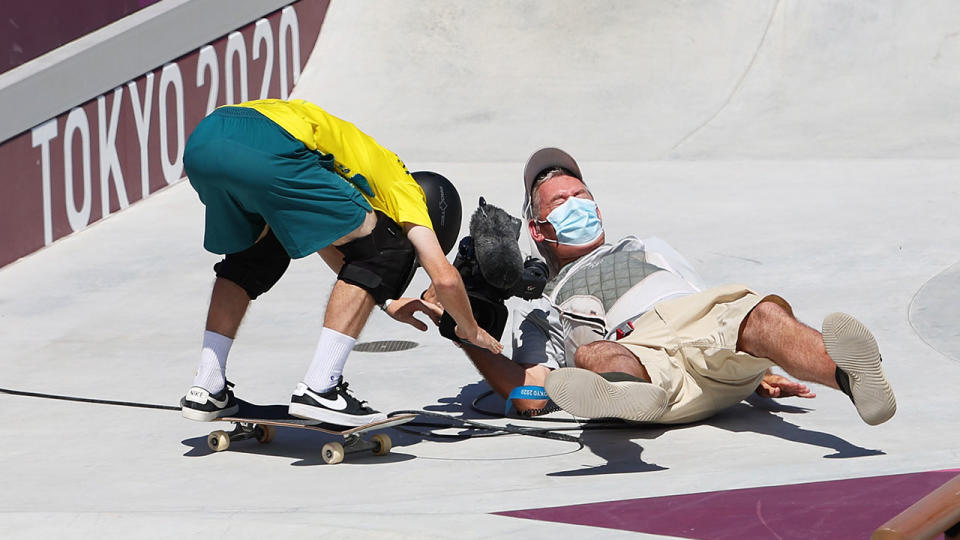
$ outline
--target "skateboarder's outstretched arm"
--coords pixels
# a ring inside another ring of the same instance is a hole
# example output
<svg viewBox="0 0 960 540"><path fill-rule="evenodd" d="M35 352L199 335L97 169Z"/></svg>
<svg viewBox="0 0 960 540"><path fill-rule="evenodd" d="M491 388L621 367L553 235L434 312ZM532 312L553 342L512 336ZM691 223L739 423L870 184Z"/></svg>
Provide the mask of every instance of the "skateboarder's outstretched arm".
<svg viewBox="0 0 960 540"><path fill-rule="evenodd" d="M434 233L426 227L406 224L406 235L416 250L420 264L430 277L438 300L457 323L456 333L459 337L496 354L501 352L503 348L499 342L478 325L473 315L461 275L447 259Z"/></svg>

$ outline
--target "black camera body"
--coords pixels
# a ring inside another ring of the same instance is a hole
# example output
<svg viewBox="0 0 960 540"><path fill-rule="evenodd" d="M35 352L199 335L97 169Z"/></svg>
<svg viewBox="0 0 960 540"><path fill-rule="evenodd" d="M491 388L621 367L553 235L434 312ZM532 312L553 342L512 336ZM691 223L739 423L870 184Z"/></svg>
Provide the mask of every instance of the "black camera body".
<svg viewBox="0 0 960 540"><path fill-rule="evenodd" d="M549 271L545 262L534 257L522 258L518 242L522 222L501 209L489 204L481 197L478 209L471 218L470 235L460 241L457 254L453 264L463 279L473 314L480 327L499 340L503 334L508 316L505 301L513 296L529 300L539 298L543 292L549 277ZM441 334L450 339L458 341L453 329L455 324L451 316L444 314L440 326Z"/></svg>
<svg viewBox="0 0 960 540"><path fill-rule="evenodd" d="M473 237L467 236L461 240L456 258L453 264L461 274L468 292L482 293L485 298L502 301L512 297L518 297L528 300L539 298L542 294L546 284L548 275L548 268L545 262L533 257L529 257L523 262L520 278L507 288L500 288L490 284L485 278L475 252Z"/></svg>

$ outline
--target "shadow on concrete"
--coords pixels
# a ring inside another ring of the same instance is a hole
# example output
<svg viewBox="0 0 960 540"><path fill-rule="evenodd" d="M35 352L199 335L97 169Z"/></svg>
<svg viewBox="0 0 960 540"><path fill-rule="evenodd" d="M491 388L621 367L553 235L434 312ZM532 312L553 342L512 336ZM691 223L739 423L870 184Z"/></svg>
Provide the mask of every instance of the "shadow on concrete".
<svg viewBox="0 0 960 540"><path fill-rule="evenodd" d="M752 395L746 400L706 420L690 424L670 426L634 424L614 421L596 421L582 422L560 419L520 419L527 425L567 432L573 427L580 427L580 440L586 449L607 462L602 465L555 472L547 474L556 477L653 472L669 468L642 460L644 448L636 440L653 440L669 430L689 429L703 424L736 433L755 433L803 444L825 448L832 451L822 456L827 459L837 459L884 455L884 451L860 447L836 435L805 429L784 419L781 415L804 414L811 409L788 404L782 401ZM425 406L424 410L438 412L465 419L490 420L502 419L504 400L495 394L487 395L490 389L484 381L462 386L458 395L437 399L438 404ZM476 430L463 429L456 435L441 440L452 442L463 440L479 434Z"/></svg>
<svg viewBox="0 0 960 540"><path fill-rule="evenodd" d="M829 449L834 451L822 457L830 459L850 458L883 455L883 451L876 449L869 449L858 446L836 435L805 429L784 419L776 413L798 414L807 412L809 409L787 405L775 400L753 395L746 400L703 422L704 424L736 433L749 432L775 437L785 440Z"/></svg>
<svg viewBox="0 0 960 540"><path fill-rule="evenodd" d="M707 425L736 433L747 432L770 436L793 442L826 448L833 451L822 457L830 459L865 457L886 454L880 450L863 448L835 435L802 428L785 420L774 413L802 414L810 409L782 404L775 400L752 396L746 400L702 422L674 426L614 424L606 426L585 424L581 437L583 444L595 455L608 461L603 465L552 473L547 476L579 476L649 472L668 469L661 465L647 462L642 459L643 447L635 442L636 439L649 440L657 438L668 430L687 429L701 425Z"/></svg>
<svg viewBox="0 0 960 540"><path fill-rule="evenodd" d="M456 396L439 398L437 404L427 405L423 409L427 411L457 415L466 419L479 420L502 417L504 400L496 394L485 395L492 391L486 381L479 381L461 387L459 392Z"/></svg>
<svg viewBox="0 0 960 540"><path fill-rule="evenodd" d="M643 446L633 441L637 439L650 440L658 437L671 428L657 425L600 424L586 423L581 436L582 443L595 455L606 460L606 464L550 473L546 476L562 477L651 472L669 469L657 464L647 462L642 459Z"/></svg>

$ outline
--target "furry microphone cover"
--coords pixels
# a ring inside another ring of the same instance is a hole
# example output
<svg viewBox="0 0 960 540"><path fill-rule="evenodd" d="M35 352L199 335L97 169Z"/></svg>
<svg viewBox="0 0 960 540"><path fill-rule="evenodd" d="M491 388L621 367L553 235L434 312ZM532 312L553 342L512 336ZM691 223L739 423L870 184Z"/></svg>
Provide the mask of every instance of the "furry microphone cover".
<svg viewBox="0 0 960 540"><path fill-rule="evenodd" d="M508 289L520 280L523 272L523 259L518 242L522 222L499 207L488 204L481 198L480 205L471 218L469 229L473 239L476 258L482 275L490 285L503 289Z"/></svg>

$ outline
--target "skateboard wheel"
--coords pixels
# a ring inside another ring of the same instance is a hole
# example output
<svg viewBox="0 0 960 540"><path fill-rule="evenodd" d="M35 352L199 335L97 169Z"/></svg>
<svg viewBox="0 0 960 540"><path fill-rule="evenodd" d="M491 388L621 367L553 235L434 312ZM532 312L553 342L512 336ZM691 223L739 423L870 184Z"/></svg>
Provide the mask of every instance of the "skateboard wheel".
<svg viewBox="0 0 960 540"><path fill-rule="evenodd" d="M388 454L392 447L392 443L390 437L385 434L379 433L371 436L371 441L374 443L375 447L373 451L374 455L380 456Z"/></svg>
<svg viewBox="0 0 960 540"><path fill-rule="evenodd" d="M275 433L275 427L268 425L260 425L257 440L259 443L264 444L271 442L273 440Z"/></svg>
<svg viewBox="0 0 960 540"><path fill-rule="evenodd" d="M207 442L210 449L217 452L226 450L230 444L230 440L229 435L224 431L218 430L209 434L207 438Z"/></svg>
<svg viewBox="0 0 960 540"><path fill-rule="evenodd" d="M322 457L325 463L330 464L334 464L342 462L344 458L344 449L341 443L335 442L325 444L322 448Z"/></svg>

